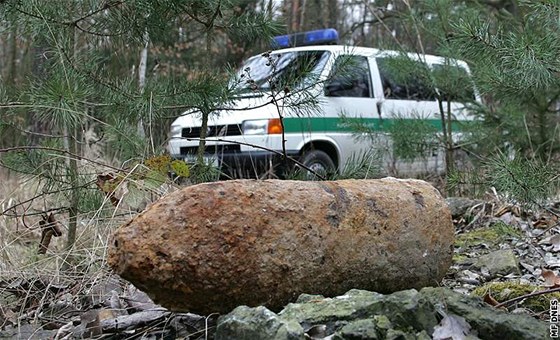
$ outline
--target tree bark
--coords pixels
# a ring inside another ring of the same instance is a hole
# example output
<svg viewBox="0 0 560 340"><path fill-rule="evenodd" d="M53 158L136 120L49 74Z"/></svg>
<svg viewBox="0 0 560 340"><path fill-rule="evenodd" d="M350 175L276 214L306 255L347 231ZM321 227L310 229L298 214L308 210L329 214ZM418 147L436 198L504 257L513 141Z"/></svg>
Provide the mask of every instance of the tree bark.
<svg viewBox="0 0 560 340"><path fill-rule="evenodd" d="M73 186L70 192L69 213L68 232L66 246L65 245L66 250L70 252L76 241L76 233L78 222L78 216L80 200L79 177L78 160L72 156L67 157L68 167L68 173L70 185ZM69 126L65 124L64 142L66 151L67 150L71 156L78 154L78 150L77 143L79 134L77 126ZM77 50L77 29L74 28L68 33L72 35L72 54L73 60L76 60ZM72 261L70 255L68 255L68 262Z"/></svg>
<svg viewBox="0 0 560 340"><path fill-rule="evenodd" d="M17 21L13 21L9 44L10 58L8 70L8 75L6 81L6 88L10 91L14 91L15 87L17 83L17 42L18 28Z"/></svg>
<svg viewBox="0 0 560 340"><path fill-rule="evenodd" d="M148 51L149 43L149 35L147 31L144 34L144 41L145 43L140 55L140 60L138 70L138 77L139 87L140 93L143 93L145 88L147 68ZM143 120L141 116L140 116L137 122L137 133L140 138L145 138L145 132Z"/></svg>
<svg viewBox="0 0 560 340"><path fill-rule="evenodd" d="M328 17L327 26L333 28L338 28L339 11L338 10L338 1L336 0L329 0L328 3Z"/></svg>
<svg viewBox="0 0 560 340"><path fill-rule="evenodd" d="M300 6L299 0L292 0L291 3L291 32L298 32L300 28L299 18Z"/></svg>

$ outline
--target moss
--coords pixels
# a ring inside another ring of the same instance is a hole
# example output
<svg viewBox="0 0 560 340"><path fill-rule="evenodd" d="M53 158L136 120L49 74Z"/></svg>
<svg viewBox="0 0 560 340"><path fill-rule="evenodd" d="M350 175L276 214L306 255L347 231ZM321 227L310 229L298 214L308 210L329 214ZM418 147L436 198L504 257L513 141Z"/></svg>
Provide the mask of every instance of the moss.
<svg viewBox="0 0 560 340"><path fill-rule="evenodd" d="M543 288L533 285L509 281L511 282L491 282L475 289L472 293L472 295L482 297L487 293L500 303L520 296L543 290ZM536 313L545 312L549 310L550 304L550 300L553 298L560 300L560 292L556 292L554 293L544 294L528 298L514 304L514 306L526 308Z"/></svg>
<svg viewBox="0 0 560 340"><path fill-rule="evenodd" d="M460 264L468 260L470 258L467 256L462 254L456 253L454 253L453 256L452 260L454 264Z"/></svg>
<svg viewBox="0 0 560 340"><path fill-rule="evenodd" d="M485 243L491 245L499 244L509 238L517 238L522 237L521 232L514 227L500 221L488 227L479 228L457 236L455 243L456 247L473 247Z"/></svg>

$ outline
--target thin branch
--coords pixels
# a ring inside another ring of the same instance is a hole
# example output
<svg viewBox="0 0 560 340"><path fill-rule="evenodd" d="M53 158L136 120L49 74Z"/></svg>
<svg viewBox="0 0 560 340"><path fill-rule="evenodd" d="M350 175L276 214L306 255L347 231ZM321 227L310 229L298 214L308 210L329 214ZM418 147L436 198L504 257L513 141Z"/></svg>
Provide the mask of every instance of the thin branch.
<svg viewBox="0 0 560 340"><path fill-rule="evenodd" d="M389 12L385 11L381 12L384 14L383 17L380 17L376 10L371 8L371 7L367 1L364 4L376 19L383 27L389 35L402 50L404 50L404 47L397 37L393 33L391 29L389 28L385 22L385 18L395 17L399 16L401 13L394 11Z"/></svg>
<svg viewBox="0 0 560 340"><path fill-rule="evenodd" d="M14 129L25 134L38 136L52 138L66 138L70 136L64 135L56 135L43 133L31 131L29 130L23 129L14 124L8 123L5 125L9 126ZM2 107L1 103L0 107Z"/></svg>
<svg viewBox="0 0 560 340"><path fill-rule="evenodd" d="M216 10L211 18L209 24L211 25L207 28L211 28L213 25L215 21L219 14L220 16L221 14L221 9L220 11L221 4L221 0L219 0L217 5Z"/></svg>
<svg viewBox="0 0 560 340"><path fill-rule="evenodd" d="M25 103L23 102L8 102L6 103L0 103L0 107L5 108L15 106L13 107L17 107L21 105L25 105Z"/></svg>
<svg viewBox="0 0 560 340"><path fill-rule="evenodd" d="M79 30L85 33L90 34L95 36L104 37L115 37L123 35L125 33L101 33L89 30L82 27L77 23L73 26L75 27Z"/></svg>
<svg viewBox="0 0 560 340"><path fill-rule="evenodd" d="M21 9L20 7L15 7L16 11L20 13L31 17L37 19L43 20L51 23L65 25L63 22L60 22L52 19L46 18L40 15L29 12L26 11Z"/></svg>
<svg viewBox="0 0 560 340"><path fill-rule="evenodd" d="M384 20L387 19L398 16L400 14L396 11L383 9L379 7L373 8L366 2L364 4L372 15L375 17L369 20L363 20L359 22L353 23L349 30L350 34L356 30L364 26L369 25L381 24L389 34L391 32L390 28L386 24ZM394 37L393 37L396 41L396 43L400 45L400 42ZM344 33L343 36L347 35L349 33ZM381 12L382 15L379 15L378 12ZM389 35L393 36L392 34Z"/></svg>
<svg viewBox="0 0 560 340"><path fill-rule="evenodd" d="M70 152L62 149L48 147L36 146L20 146L18 147L12 147L0 149L0 154L3 153L16 151L39 150L51 151L68 155L73 157L78 160L86 160L89 162L108 168L118 171L123 171L123 169L119 168L103 163L90 159L84 157Z"/></svg>
<svg viewBox="0 0 560 340"><path fill-rule="evenodd" d="M20 13L28 16L33 18L43 20L50 23L71 27L75 27L81 31L90 34L98 36L109 37L118 36L123 34L107 34L91 31L80 26L79 23L105 10L120 6L125 1L117 1L115 2L108 2L103 6L84 15L76 19L68 21L58 21L51 18L44 17L44 16L23 10L21 7L16 7L16 11Z"/></svg>
<svg viewBox="0 0 560 340"><path fill-rule="evenodd" d="M507 300L494 306L496 308L504 307L505 306L524 299L536 296L547 294L549 293L560 292L560 287L556 287L558 288L554 288L536 292L531 293Z"/></svg>
<svg viewBox="0 0 560 340"><path fill-rule="evenodd" d="M124 1L120 1L112 2L110 1L106 3L103 6L96 10L94 10L88 13L83 16L72 21L64 22L63 23L63 24L70 25L76 25L81 21L82 21L99 13L105 10L111 9L113 7L117 7L124 3Z"/></svg>
<svg viewBox="0 0 560 340"><path fill-rule="evenodd" d="M85 187L93 183L95 181L92 181L78 187L66 188L61 189L48 192L43 192L33 197L20 202L13 205L5 209L1 212L0 211L0 216L12 216L7 213L11 210L14 210L14 212L17 207L24 205L33 201L43 196L53 194L59 193L71 190L75 190L76 188ZM66 208L53 208L55 209L50 209L47 211L40 212L43 213L51 211L68 209ZM28 215L33 215L31 214L25 214ZM17 217L17 215L13 217Z"/></svg>
<svg viewBox="0 0 560 340"><path fill-rule="evenodd" d="M25 216L27 217L32 216L43 215L47 213L54 212L63 212L69 209L70 208L66 207L62 206L63 207L51 208L45 210L33 209L35 211L31 212L27 212L27 210L26 209ZM10 212L6 210L2 212L1 211L0 216L4 216L13 218L17 218L20 216L17 212L11 213ZM49 192L45 193L43 193L43 195L52 194ZM17 207L16 205L12 207L9 209ZM94 190L98 190L96 187ZM31 226L27 228L31 229Z"/></svg>
<svg viewBox="0 0 560 340"><path fill-rule="evenodd" d="M22 222L25 228L30 229L32 229L26 224L25 219L26 215L27 217L27 211L29 210L30 206L26 208L25 208L23 213L21 217ZM18 214L17 216L17 211L18 210L14 209L14 214L17 221Z"/></svg>

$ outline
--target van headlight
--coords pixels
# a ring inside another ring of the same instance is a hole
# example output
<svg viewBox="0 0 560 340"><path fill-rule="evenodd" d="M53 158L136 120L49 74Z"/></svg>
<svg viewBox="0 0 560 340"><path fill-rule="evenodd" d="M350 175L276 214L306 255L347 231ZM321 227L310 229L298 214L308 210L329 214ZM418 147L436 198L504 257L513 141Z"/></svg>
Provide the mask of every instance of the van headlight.
<svg viewBox="0 0 560 340"><path fill-rule="evenodd" d="M181 135L182 127L181 125L171 125L170 134L171 138L172 137L180 136Z"/></svg>
<svg viewBox="0 0 560 340"><path fill-rule="evenodd" d="M275 134L282 134L282 128L280 120L281 119L275 118L273 119L251 120L244 121L242 124L242 133L246 135L252 135Z"/></svg>

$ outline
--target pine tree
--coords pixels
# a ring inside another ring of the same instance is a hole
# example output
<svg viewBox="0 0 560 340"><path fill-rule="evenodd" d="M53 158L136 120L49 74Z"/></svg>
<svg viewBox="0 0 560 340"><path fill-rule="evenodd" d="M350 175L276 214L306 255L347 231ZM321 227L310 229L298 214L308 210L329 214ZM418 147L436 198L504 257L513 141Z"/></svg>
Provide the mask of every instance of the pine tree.
<svg viewBox="0 0 560 340"><path fill-rule="evenodd" d="M500 143L508 142L523 154L544 159L558 150L555 116L558 112L558 97L560 93L560 62L557 57L557 52L560 42L558 35L560 27L557 18L560 2L556 1L521 1L513 13L502 9L499 16L492 20L472 15L466 16L454 23L450 45L454 47L462 57L476 65L475 76L479 89L498 108L488 113L493 125L502 127Z"/></svg>
<svg viewBox="0 0 560 340"><path fill-rule="evenodd" d="M99 207L103 198L95 186L95 173L82 165L97 165L96 171L122 170L124 164L131 169L142 168L142 183L165 181L165 176L154 174L154 167L164 173L172 166L182 167L164 157L150 162L153 156L163 154L170 119L186 109L202 115L204 123L215 109L232 100L235 92L230 83L228 69L212 63L219 43L243 44L246 48L259 41L267 41L279 27L268 13L254 10L246 1L199 0L195 1L163 0L102 1L98 0L70 1L9 0L0 2L0 22L10 30L16 30L42 48L34 69L19 87L9 86L11 79L2 79L0 129L29 133L19 144L2 150L0 165L36 178L40 182L45 197L55 196L59 206L50 209L68 212L68 233L66 247L69 251L75 242L79 216ZM193 58L198 53L205 57L200 61L190 59L191 69L179 73L177 65L149 59L148 48L171 52L175 49L204 51L187 53ZM84 149L91 143L103 144L103 159L84 159ZM42 129L28 130L29 121ZM199 148L204 151L204 134ZM106 182L100 186L107 193ZM89 138L88 133L99 138Z"/></svg>
<svg viewBox="0 0 560 340"><path fill-rule="evenodd" d="M516 201L532 204L539 204L556 192L559 186L555 162L559 154L558 122L560 86L560 62L557 57L557 52L560 47L558 16L560 12L560 1L554 0L512 2L515 4L496 12L488 12L485 17L471 13L452 23L449 44L464 59L474 65L474 76L479 89L487 99L489 105L483 113L483 134L478 134L478 145L492 146L498 152L486 162L485 174L489 183Z"/></svg>
<svg viewBox="0 0 560 340"><path fill-rule="evenodd" d="M476 180L477 185L493 186L515 200L528 203L542 202L558 188L554 162L558 157L558 121L560 85L558 51L560 42L558 38L560 1L555 0L529 1L478 2L441 0L420 1L404 1L400 9L379 26L392 30L380 42L380 47L421 54L427 53L466 61L469 65L478 91L484 100L483 106L472 102L468 107L477 118L476 122L462 128L466 133L460 141L454 139L454 122L445 106L440 107L443 130L441 141L446 150L448 180L453 188L467 178ZM464 98L465 79L448 71L435 72L422 68L403 57L392 61L393 73L400 74L402 82L413 75L432 85L441 104L446 102L447 97ZM430 132L421 134L413 133L402 135L391 133L399 157L406 158L421 152L420 146L430 142ZM453 168L453 152L458 146L467 151L476 165L477 176ZM421 131L421 126L396 128L396 131ZM535 178L547 187L535 186Z"/></svg>

